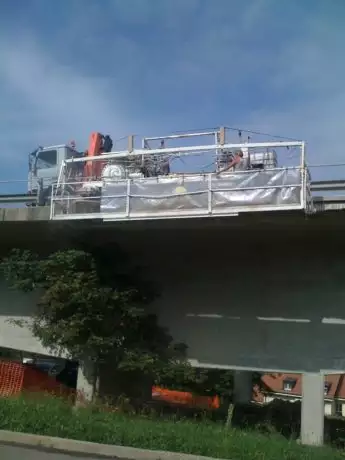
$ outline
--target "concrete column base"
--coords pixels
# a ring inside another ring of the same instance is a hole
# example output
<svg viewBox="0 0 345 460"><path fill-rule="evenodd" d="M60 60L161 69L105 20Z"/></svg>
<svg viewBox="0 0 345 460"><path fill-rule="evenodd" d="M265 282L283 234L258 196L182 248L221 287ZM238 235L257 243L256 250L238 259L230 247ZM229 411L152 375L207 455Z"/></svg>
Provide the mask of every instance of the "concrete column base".
<svg viewBox="0 0 345 460"><path fill-rule="evenodd" d="M301 443L308 445L322 445L324 441L324 375L319 373L304 373L302 379L302 397L301 420Z"/></svg>
<svg viewBox="0 0 345 460"><path fill-rule="evenodd" d="M252 401L253 387L253 373L250 371L234 371L234 387L233 402L241 404L247 404Z"/></svg>
<svg viewBox="0 0 345 460"><path fill-rule="evenodd" d="M90 369L86 368L82 365L79 365L78 369L77 386L77 402L76 400L77 405L81 405L89 403L93 401L94 397L95 389L95 385L94 385L92 376L90 376Z"/></svg>

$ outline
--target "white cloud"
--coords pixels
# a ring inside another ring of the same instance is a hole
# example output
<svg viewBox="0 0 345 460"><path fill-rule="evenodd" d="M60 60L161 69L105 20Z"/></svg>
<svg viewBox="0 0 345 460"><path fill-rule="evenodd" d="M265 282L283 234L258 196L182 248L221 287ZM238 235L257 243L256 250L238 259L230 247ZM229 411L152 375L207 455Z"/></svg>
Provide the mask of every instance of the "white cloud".
<svg viewBox="0 0 345 460"><path fill-rule="evenodd" d="M2 116L8 118L8 125L13 123L16 127L17 135L23 136L28 135L27 143L30 150L30 142L34 143L33 148L38 143L59 143L70 140L77 136L79 140L85 141L89 133L94 130L116 131L120 133L126 132L128 128L121 114L121 98L118 97L118 108L112 108L108 95L111 90L111 82L100 78L88 78L78 74L73 68L63 67L47 54L32 40L20 40L0 45L0 52L2 59L2 64L0 70L0 78L3 83L12 93L12 97L7 97L6 113L2 112ZM112 92L112 100L117 96ZM17 110L21 105L24 110ZM19 127L25 128L20 132Z"/></svg>
<svg viewBox="0 0 345 460"><path fill-rule="evenodd" d="M291 34L291 38L287 40L279 58L276 63L275 70L269 78L267 83L272 90L281 95L281 102L272 106L262 104L262 109L250 113L250 126L257 131L272 132L306 140L308 144L308 160L310 164L340 163L345 161L342 137L345 106L345 89L343 83L343 76L345 72L345 61L341 58L342 52L341 48L345 38L344 29L335 26L331 27L329 20L321 16L315 16L311 14L305 22L303 34ZM345 166L312 170L315 178L337 178L345 176ZM288 99L292 93L294 97Z"/></svg>

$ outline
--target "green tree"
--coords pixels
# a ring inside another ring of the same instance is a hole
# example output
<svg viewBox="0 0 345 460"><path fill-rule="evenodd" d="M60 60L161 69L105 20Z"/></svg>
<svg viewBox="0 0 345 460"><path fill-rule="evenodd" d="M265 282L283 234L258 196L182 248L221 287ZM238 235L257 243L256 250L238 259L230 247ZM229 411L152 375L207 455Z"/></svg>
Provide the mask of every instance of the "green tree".
<svg viewBox="0 0 345 460"><path fill-rule="evenodd" d="M128 382L146 376L148 384L156 379L158 375L167 369L189 367L184 360L181 346L174 345L171 337L166 330L159 326L155 315L149 312L147 307L157 295L148 282L143 279L139 270L128 266L122 254L116 248L97 248L97 251L75 250L57 251L46 257L41 257L29 251L14 250L1 263L1 268L10 286L14 289L37 292L38 298L37 307L30 321L25 324L47 349L59 356L63 355L83 362L92 360L97 370L95 376L99 377L102 369L117 374L116 382L122 382L117 392L126 393L131 391Z"/></svg>

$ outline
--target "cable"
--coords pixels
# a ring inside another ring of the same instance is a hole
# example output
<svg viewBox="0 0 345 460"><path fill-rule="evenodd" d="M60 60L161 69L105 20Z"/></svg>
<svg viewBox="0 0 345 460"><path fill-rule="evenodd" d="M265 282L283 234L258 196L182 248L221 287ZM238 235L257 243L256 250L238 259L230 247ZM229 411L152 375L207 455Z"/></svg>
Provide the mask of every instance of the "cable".
<svg viewBox="0 0 345 460"><path fill-rule="evenodd" d="M261 135L275 138L289 140L298 142L302 142L300 140L293 138L283 136L275 135L259 132L248 130L237 128L225 126L225 128L232 131L236 131L239 133L243 133L243 132L257 135Z"/></svg>
<svg viewBox="0 0 345 460"><path fill-rule="evenodd" d="M242 133L246 133L270 137L280 139L290 140L292 141L301 142L301 139L292 138L284 136L276 135L260 132L249 130L233 127L225 126L225 129L238 132L241 138ZM200 132L217 131L221 128L217 127L211 127L209 128L201 128L185 130L179 130L173 131L169 134L179 134L195 132L196 133ZM128 138L128 136L124 136L114 141L115 144L120 141ZM140 137L140 134L134 134L135 137Z"/></svg>
<svg viewBox="0 0 345 460"><path fill-rule="evenodd" d="M115 140L114 141L115 143L128 138L130 136L124 136Z"/></svg>

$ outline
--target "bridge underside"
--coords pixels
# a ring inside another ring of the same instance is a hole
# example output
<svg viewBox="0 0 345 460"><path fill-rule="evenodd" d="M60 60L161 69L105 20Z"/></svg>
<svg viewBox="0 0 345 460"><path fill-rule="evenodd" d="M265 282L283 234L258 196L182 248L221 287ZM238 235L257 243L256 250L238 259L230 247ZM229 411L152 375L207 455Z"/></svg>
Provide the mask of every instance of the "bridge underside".
<svg viewBox="0 0 345 460"><path fill-rule="evenodd" d="M333 236L327 244L341 244L343 232L345 228L345 205L333 199L325 201L319 198L317 204L320 211L328 211L307 215L301 210L245 213L232 216L208 217L197 217L189 219L171 219L123 221L103 221L102 219L53 221L49 220L49 207L17 208L0 208L0 253L4 253L9 249L15 247L29 247L38 250L53 250L60 247L68 247L77 240L87 239L91 241L113 241L125 246L130 251L138 243L138 236L145 238L146 247L153 244L158 237L163 235L170 239L178 231L178 237L182 237L180 245L187 247L196 240L201 242L210 238L216 239L215 243L228 234L239 236L246 234L251 235L250 241L260 240L262 232L268 233L270 237L282 241L289 241L295 239L313 243L314 239L329 236L330 231Z"/></svg>
<svg viewBox="0 0 345 460"><path fill-rule="evenodd" d="M345 371L345 316L343 305L345 298L344 271L342 257L345 247L344 237L345 213L339 211L307 217L298 212L244 215L230 218L178 220L148 222L106 223L98 221L78 222L3 222L0 228L2 253L13 247L26 247L45 252L60 248L73 247L83 241L93 241L97 246L116 242L132 255L158 287L162 294L154 306L162 323L168 327L176 340L186 342L189 347L189 357L195 365L248 369L299 371Z"/></svg>

